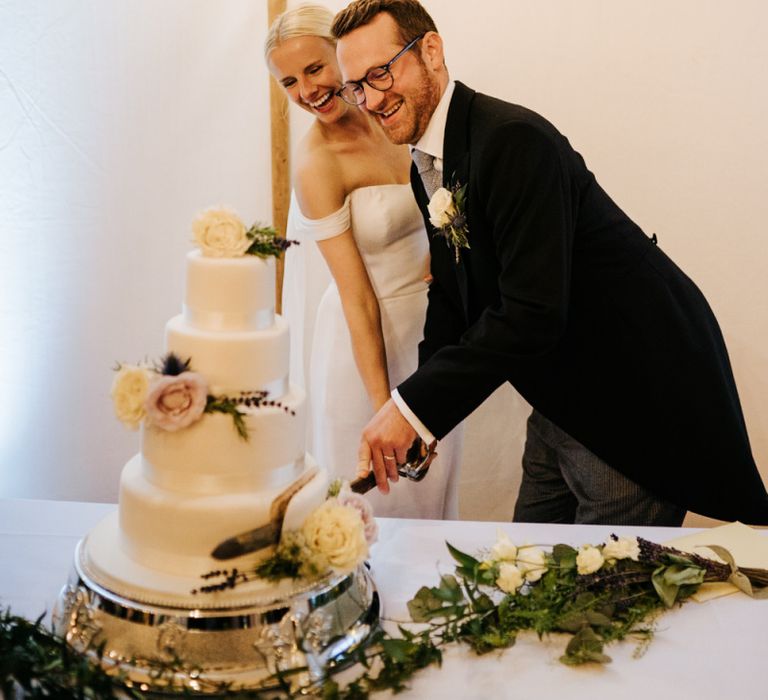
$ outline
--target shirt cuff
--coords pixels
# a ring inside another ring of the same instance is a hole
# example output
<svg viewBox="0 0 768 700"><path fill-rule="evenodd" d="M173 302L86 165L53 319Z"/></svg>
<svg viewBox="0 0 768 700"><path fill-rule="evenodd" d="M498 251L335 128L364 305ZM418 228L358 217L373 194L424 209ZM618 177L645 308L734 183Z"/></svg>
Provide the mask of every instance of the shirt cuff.
<svg viewBox="0 0 768 700"><path fill-rule="evenodd" d="M432 434L407 405L396 388L390 393L393 401L404 417L417 433L422 440L429 446L436 439Z"/></svg>

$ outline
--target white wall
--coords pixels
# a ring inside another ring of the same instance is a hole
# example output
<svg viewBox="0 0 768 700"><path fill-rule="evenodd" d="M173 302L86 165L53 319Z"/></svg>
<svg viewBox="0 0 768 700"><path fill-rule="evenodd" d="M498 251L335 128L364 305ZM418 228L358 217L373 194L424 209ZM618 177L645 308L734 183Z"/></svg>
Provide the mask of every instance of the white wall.
<svg viewBox="0 0 768 700"><path fill-rule="evenodd" d="M183 252L188 248L189 222L197 211L217 201L229 203L247 218L269 217L269 160L267 83L260 52L266 24L266 3L243 0L111 0L107 4L73 0L0 0L0 390L0 495L114 501L119 471L138 441L112 418L108 393L112 362L159 354L164 321L179 309ZM768 47L761 33L768 22L768 6L758 0L717 1L541 0L485 0L470 4L446 0L426 0L446 43L450 73L476 89L531 107L548 117L570 138L610 194L697 281L717 313L729 347L756 458L768 480L768 296L762 236L768 212L765 184L768 180L768 84L764 78ZM465 517L509 518L516 487L526 408L506 389L469 421L461 508ZM294 139L308 123L292 110ZM511 419L501 425L495 416L503 410Z"/></svg>

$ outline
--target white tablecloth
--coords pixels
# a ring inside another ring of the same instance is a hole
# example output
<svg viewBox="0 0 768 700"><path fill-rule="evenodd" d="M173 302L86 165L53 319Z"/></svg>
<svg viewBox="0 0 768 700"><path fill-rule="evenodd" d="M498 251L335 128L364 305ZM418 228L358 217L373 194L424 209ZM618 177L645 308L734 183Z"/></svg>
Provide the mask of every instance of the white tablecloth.
<svg viewBox="0 0 768 700"><path fill-rule="evenodd" d="M517 645L503 652L476 657L466 649L453 648L446 652L442 668L430 668L417 675L408 691L396 697L406 699L460 698L484 700L493 698L591 700L613 697L628 700L768 700L768 601L755 601L739 593L702 604L691 602L658 618L655 638L641 658L633 658L637 647L632 641L606 647L614 662L605 666L567 667L558 662L566 638L558 636L540 641L532 634L519 635ZM436 585L440 574L453 572L453 563L444 545L446 541L471 554L495 541L497 527L502 527L514 541L548 545L563 541L574 545L602 542L610 533L639 535L663 543L691 529L542 525L455 521L451 522L381 519L380 540L372 550L373 575L382 597L385 618L407 620L406 603L422 585ZM9 606L15 613L34 618L51 607L68 574L77 540L116 506L106 504L0 499L0 605Z"/></svg>

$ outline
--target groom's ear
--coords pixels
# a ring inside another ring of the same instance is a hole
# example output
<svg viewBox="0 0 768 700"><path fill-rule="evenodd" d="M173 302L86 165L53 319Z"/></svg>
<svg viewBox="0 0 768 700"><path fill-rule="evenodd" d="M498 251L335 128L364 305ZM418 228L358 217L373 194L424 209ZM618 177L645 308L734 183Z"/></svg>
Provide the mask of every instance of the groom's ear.
<svg viewBox="0 0 768 700"><path fill-rule="evenodd" d="M437 32L429 31L424 36L422 40L422 57L428 66L434 70L440 70L445 64L442 38Z"/></svg>

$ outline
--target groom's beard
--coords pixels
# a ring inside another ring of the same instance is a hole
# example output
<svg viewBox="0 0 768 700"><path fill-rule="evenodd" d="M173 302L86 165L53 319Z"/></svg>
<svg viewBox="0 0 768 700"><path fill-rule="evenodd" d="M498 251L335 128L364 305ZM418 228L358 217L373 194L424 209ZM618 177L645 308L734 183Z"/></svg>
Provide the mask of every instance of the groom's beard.
<svg viewBox="0 0 768 700"><path fill-rule="evenodd" d="M394 144L415 144L420 139L427 127L440 98L440 87L437 78L430 75L420 60L420 70L418 79L411 82L411 87L398 94L392 90L387 92L388 99L372 113L387 137ZM394 115L394 119L390 124L382 115L390 110L402 100L399 110Z"/></svg>

